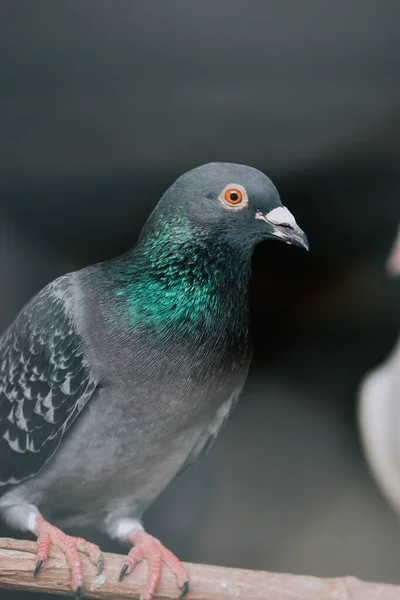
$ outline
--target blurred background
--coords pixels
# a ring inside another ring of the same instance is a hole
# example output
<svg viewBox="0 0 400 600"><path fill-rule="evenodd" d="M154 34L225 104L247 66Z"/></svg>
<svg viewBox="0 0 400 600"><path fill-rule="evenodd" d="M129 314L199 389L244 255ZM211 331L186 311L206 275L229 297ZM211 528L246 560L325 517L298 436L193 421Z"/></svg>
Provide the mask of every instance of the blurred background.
<svg viewBox="0 0 400 600"><path fill-rule="evenodd" d="M400 583L400 524L373 482L362 455L356 421L357 391L361 377L387 355L400 330L400 283L388 279L383 268L400 219L400 4L395 0L230 1L222 0L147 2L7 0L0 5L0 329L5 328L30 296L58 275L116 255L132 246L145 220L163 191L185 170L209 161L232 161L256 166L273 178L284 202L310 237L310 254L275 242L259 246L254 257L251 302L255 350L253 366L242 400L205 461L180 480L175 480L147 514L146 527L186 561L327 576L351 574L367 579ZM126 551L121 547L101 539L103 550ZM7 593L10 600L26 598L26 594Z"/></svg>

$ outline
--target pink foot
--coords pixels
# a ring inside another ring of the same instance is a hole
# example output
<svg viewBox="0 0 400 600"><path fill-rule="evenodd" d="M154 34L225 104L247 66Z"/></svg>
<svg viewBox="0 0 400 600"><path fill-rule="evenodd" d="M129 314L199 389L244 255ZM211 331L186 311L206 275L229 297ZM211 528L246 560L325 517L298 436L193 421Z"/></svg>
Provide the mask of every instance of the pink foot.
<svg viewBox="0 0 400 600"><path fill-rule="evenodd" d="M145 558L148 560L148 573L146 587L144 593L141 595L140 600L152 600L155 594L161 575L161 567L163 562L168 566L175 575L181 591L180 597L185 596L189 590L189 576L186 569L177 557L170 551L162 545L160 541L143 531L139 531L133 537L131 542L135 545L130 551L126 558L119 577L120 582L126 573L130 573L138 562Z"/></svg>
<svg viewBox="0 0 400 600"><path fill-rule="evenodd" d="M83 586L83 573L82 564L79 551L86 554L92 563L98 567L98 575L103 570L104 562L103 556L99 547L81 538L69 536L56 527L52 525L41 517L37 517L33 533L38 536L37 545L37 561L34 576L38 574L41 567L48 557L51 544L57 546L65 555L71 571L71 586L74 591L77 598L81 597Z"/></svg>

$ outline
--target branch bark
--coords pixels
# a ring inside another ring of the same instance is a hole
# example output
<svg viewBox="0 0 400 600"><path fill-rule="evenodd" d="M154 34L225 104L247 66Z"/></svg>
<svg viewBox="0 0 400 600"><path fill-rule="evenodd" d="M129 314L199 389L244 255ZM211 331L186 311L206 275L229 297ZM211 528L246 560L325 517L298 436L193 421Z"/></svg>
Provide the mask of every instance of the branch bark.
<svg viewBox="0 0 400 600"><path fill-rule="evenodd" d="M254 571L196 564L186 564L191 577L191 588L187 600L377 600L400 600L400 586L364 582L354 577L332 578L320 578L309 576L271 573L263 571ZM29 591L39 591L65 595L72 595L69 570L63 555L57 548L52 547L49 558L37 577L32 577L35 564L36 542L29 541L0 538L0 589L17 589ZM82 558L86 585L84 593L85 597L96 599L131 600L139 597L144 588L146 573L145 561L137 565L133 574L126 576L122 582L117 582L123 559L121 555L105 554L105 566L103 574L96 577L96 569L83 554ZM179 593L174 576L165 567L157 595L158 600L178 599Z"/></svg>

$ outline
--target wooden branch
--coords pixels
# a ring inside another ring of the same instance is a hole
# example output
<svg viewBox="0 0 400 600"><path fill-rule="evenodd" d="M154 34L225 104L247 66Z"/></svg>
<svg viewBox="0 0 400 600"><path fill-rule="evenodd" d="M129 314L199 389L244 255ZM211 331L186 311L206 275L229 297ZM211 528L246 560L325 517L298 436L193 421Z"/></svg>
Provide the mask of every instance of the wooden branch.
<svg viewBox="0 0 400 600"><path fill-rule="evenodd" d="M196 564L186 564L191 577L191 588L187 600L378 600L400 600L400 587L391 585L364 582L354 577L332 578L320 578L309 576L269 573L264 571L254 571ZM0 589L15 589L72 595L69 570L63 555L57 548L52 547L49 558L37 577L33 577L35 562L36 542L0 538ZM123 559L121 555L105 554L105 568L103 574L96 577L96 569L83 554L82 558L86 585L84 594L86 598L124 600L138 598L145 587L146 567L145 561L137 565L134 572L126 577L122 582L117 582ZM179 593L174 576L165 567L157 595L158 600L178 599Z"/></svg>

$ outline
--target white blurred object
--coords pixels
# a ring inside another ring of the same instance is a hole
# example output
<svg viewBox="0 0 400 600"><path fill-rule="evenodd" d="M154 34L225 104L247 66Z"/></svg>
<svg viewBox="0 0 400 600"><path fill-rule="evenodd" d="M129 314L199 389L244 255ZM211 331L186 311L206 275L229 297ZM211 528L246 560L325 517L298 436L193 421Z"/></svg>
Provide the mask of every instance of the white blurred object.
<svg viewBox="0 0 400 600"><path fill-rule="evenodd" d="M400 227L399 225L397 236L390 254L387 263L387 269L390 274L394 276L400 275Z"/></svg>
<svg viewBox="0 0 400 600"><path fill-rule="evenodd" d="M359 421L364 449L370 466L379 485L388 500L398 514L400 515L400 337L394 348L387 359L378 367L369 373L364 379L359 392ZM400 276L400 226L397 236L386 265L388 272L394 276Z"/></svg>

